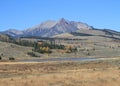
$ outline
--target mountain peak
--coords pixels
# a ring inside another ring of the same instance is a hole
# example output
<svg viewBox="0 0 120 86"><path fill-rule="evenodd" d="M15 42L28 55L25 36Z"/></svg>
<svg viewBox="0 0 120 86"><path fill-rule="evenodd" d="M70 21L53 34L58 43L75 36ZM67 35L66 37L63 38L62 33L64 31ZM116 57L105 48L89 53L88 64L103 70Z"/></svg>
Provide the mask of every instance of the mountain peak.
<svg viewBox="0 0 120 86"><path fill-rule="evenodd" d="M64 23L69 21L63 18L59 19L60 24L61 22Z"/></svg>
<svg viewBox="0 0 120 86"><path fill-rule="evenodd" d="M23 31L21 31L14 29L10 29L8 30L2 32L2 33L12 36L20 35L23 34Z"/></svg>
<svg viewBox="0 0 120 86"><path fill-rule="evenodd" d="M63 18L62 18L57 21L50 20L43 22L42 23L38 25L27 29L28 30L21 31L9 30L11 31L6 31L6 33L15 36L13 35L17 35L21 34L19 35L23 34L25 36L29 35L30 36L38 36L47 37L52 36L63 33L70 32L74 32L74 31L83 29L88 30L91 28L90 26L84 23L82 23L74 21L70 21Z"/></svg>
<svg viewBox="0 0 120 86"><path fill-rule="evenodd" d="M60 21L67 21L63 18L62 18L60 19L58 20Z"/></svg>

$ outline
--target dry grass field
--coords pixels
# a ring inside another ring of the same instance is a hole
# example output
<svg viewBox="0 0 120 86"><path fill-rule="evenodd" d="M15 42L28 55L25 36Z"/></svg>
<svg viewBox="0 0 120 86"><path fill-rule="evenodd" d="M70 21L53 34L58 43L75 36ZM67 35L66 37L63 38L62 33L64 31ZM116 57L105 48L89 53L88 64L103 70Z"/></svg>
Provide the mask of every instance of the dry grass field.
<svg viewBox="0 0 120 86"><path fill-rule="evenodd" d="M32 62L27 63L19 62L0 62L0 86L119 86L120 84L120 59L115 59L113 60L107 60L93 61L89 61L71 62L40 62L42 63Z"/></svg>

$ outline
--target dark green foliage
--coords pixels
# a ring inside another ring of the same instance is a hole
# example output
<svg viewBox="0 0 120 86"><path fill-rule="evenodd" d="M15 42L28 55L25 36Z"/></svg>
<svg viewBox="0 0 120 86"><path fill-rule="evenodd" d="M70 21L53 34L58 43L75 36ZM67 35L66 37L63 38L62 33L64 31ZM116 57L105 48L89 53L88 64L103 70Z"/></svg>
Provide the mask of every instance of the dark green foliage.
<svg viewBox="0 0 120 86"><path fill-rule="evenodd" d="M34 46L34 42L26 40L21 40L21 38L16 39L11 37L12 36L5 35L1 35L0 33L0 41L12 43L23 46L33 47Z"/></svg>
<svg viewBox="0 0 120 86"><path fill-rule="evenodd" d="M37 55L33 52L28 52L27 54L33 57L41 57Z"/></svg>
<svg viewBox="0 0 120 86"><path fill-rule="evenodd" d="M0 55L0 60L2 60L2 57Z"/></svg>
<svg viewBox="0 0 120 86"><path fill-rule="evenodd" d="M14 40L13 43L16 44L23 46L32 47L34 47L34 42L32 42L25 40L16 40L18 41Z"/></svg>
<svg viewBox="0 0 120 86"><path fill-rule="evenodd" d="M40 48L40 47L41 46L36 43L34 43L34 47L33 51L38 52Z"/></svg>
<svg viewBox="0 0 120 86"><path fill-rule="evenodd" d="M93 48L93 52L94 51L97 49Z"/></svg>
<svg viewBox="0 0 120 86"><path fill-rule="evenodd" d="M72 49L72 52L76 53L77 51L77 47L76 47Z"/></svg>
<svg viewBox="0 0 120 86"><path fill-rule="evenodd" d="M40 45L36 43L34 43L34 49L36 50L40 48L41 47L47 47L51 49L64 49L66 47L64 45L60 45L54 44L44 43L41 45Z"/></svg>
<svg viewBox="0 0 120 86"><path fill-rule="evenodd" d="M15 58L13 57L9 57L9 60L15 60Z"/></svg>
<svg viewBox="0 0 120 86"><path fill-rule="evenodd" d="M3 56L3 53L1 53L1 56Z"/></svg>
<svg viewBox="0 0 120 86"><path fill-rule="evenodd" d="M54 44L50 43L52 44L46 43L44 43L40 46L43 47L49 47L51 49L64 49L66 47L63 45Z"/></svg>
<svg viewBox="0 0 120 86"><path fill-rule="evenodd" d="M87 55L90 56L90 53L88 51Z"/></svg>
<svg viewBox="0 0 120 86"><path fill-rule="evenodd" d="M37 52L44 54L45 53L51 53L53 52L49 49L64 49L66 47L64 45L60 45L49 43L51 44L47 43L44 43L40 45L36 43L34 43L34 51Z"/></svg>
<svg viewBox="0 0 120 86"><path fill-rule="evenodd" d="M84 33L76 32L71 32L72 35L77 36L92 36L94 35Z"/></svg>
<svg viewBox="0 0 120 86"><path fill-rule="evenodd" d="M46 53L49 54L53 52L49 50L47 50L49 51L40 49L38 52L42 54Z"/></svg>

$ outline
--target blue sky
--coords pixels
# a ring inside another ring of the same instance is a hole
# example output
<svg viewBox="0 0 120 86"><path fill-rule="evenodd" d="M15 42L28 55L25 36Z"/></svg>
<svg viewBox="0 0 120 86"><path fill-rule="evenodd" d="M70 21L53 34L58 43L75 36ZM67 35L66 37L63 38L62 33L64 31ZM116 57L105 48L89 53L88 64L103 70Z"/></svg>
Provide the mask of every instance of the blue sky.
<svg viewBox="0 0 120 86"><path fill-rule="evenodd" d="M80 21L88 24L94 27L104 29L102 28L112 29L118 31L120 31L120 0L0 0L0 31L2 31L13 28L15 29L22 30L32 27L41 23L47 20L57 20L61 18L64 18L68 20Z"/></svg>

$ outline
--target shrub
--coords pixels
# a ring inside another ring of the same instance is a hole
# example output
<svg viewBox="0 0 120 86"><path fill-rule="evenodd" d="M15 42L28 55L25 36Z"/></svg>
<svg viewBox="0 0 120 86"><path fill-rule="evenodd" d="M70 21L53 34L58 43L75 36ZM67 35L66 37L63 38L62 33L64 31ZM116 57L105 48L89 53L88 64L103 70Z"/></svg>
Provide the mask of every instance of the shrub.
<svg viewBox="0 0 120 86"><path fill-rule="evenodd" d="M0 60L2 60L2 57L0 55Z"/></svg>
<svg viewBox="0 0 120 86"><path fill-rule="evenodd" d="M40 57L40 55L34 52L27 52L27 54L33 57Z"/></svg>
<svg viewBox="0 0 120 86"><path fill-rule="evenodd" d="M27 52L27 54L33 57L40 57L38 56L33 52Z"/></svg>
<svg viewBox="0 0 120 86"><path fill-rule="evenodd" d="M90 56L90 53L88 51L87 55Z"/></svg>
<svg viewBox="0 0 120 86"><path fill-rule="evenodd" d="M15 58L13 57L9 57L9 60L15 60Z"/></svg>

